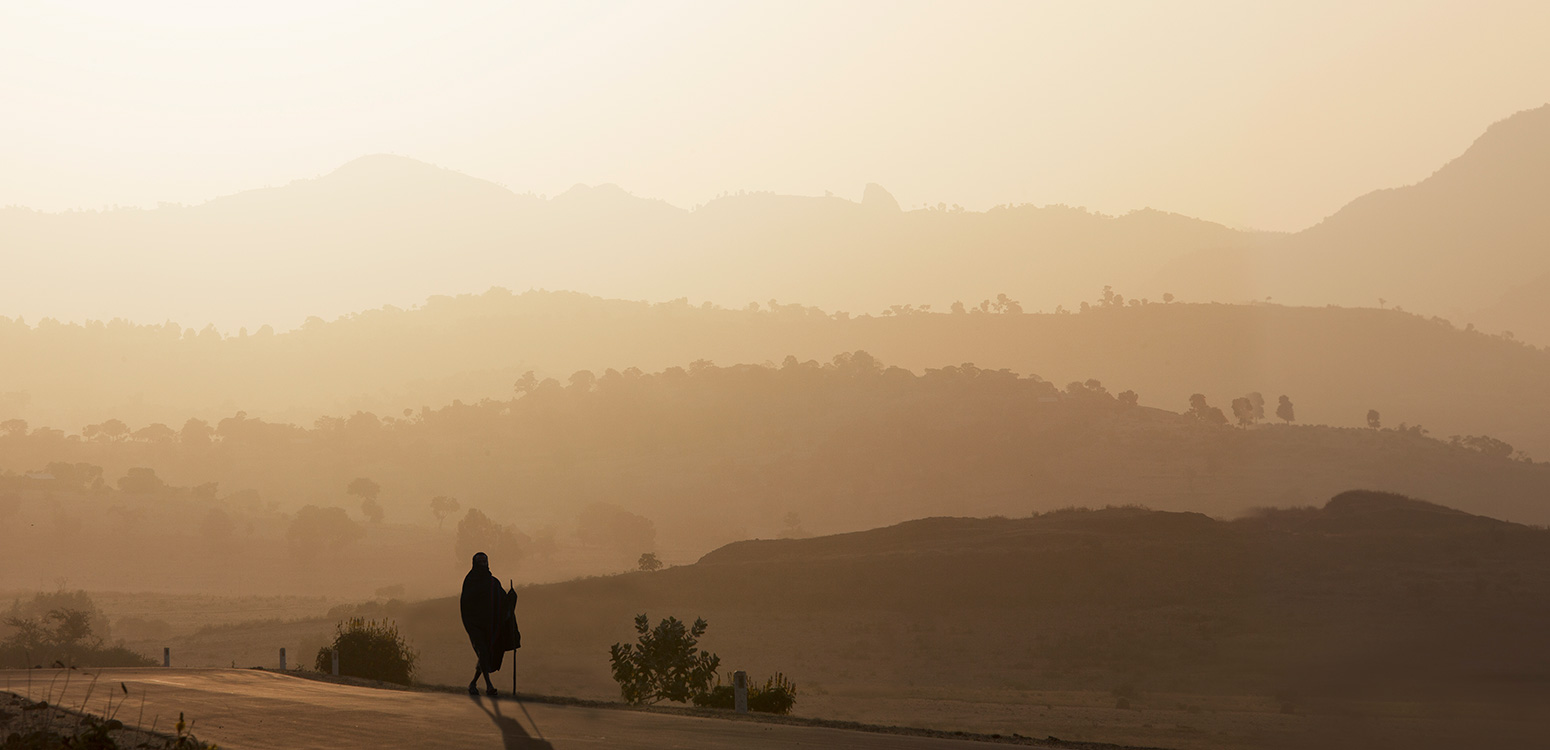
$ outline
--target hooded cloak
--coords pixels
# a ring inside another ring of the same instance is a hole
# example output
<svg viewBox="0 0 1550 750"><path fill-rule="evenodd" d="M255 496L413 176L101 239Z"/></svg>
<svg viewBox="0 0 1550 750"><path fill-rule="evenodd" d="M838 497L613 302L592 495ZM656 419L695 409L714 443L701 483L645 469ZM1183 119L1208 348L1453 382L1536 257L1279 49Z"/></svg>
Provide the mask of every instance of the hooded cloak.
<svg viewBox="0 0 1550 750"><path fill-rule="evenodd" d="M501 670L505 651L520 648L520 634L517 628L514 611L517 595L514 590L506 591L491 572L485 554L479 552L474 558L471 570L465 577L460 598L460 609L463 625L480 660L481 669L487 673Z"/></svg>

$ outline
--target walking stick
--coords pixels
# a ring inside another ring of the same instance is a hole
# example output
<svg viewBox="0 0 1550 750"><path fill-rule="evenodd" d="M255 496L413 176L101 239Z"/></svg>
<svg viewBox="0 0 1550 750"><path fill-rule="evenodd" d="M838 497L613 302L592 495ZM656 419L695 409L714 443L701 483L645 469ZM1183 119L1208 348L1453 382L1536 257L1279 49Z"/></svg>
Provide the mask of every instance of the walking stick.
<svg viewBox="0 0 1550 750"><path fill-rule="evenodd" d="M516 699L516 668L515 663L516 657L515 638L513 641L514 647L512 650L511 664L512 680L513 681L512 692L513 699ZM514 632L517 627L514 612L514 603L513 608L511 623ZM514 584L511 578L508 581L510 590L514 590Z"/></svg>

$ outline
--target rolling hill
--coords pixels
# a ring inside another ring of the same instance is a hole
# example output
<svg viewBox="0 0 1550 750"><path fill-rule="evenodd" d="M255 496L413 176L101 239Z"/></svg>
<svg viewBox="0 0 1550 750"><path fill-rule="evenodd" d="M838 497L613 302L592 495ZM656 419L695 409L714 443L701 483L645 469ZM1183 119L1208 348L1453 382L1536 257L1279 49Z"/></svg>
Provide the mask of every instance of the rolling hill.
<svg viewBox="0 0 1550 750"><path fill-rule="evenodd" d="M1343 428L1257 421L1242 427L1133 403L1117 384L1074 383L1062 388L1040 378L959 365L913 372L853 351L824 364L791 358L778 366L692 364L651 373L631 369L559 380L523 380L521 396L381 417L365 413L320 419L310 429L241 415L130 437L99 424L82 440L45 430L0 434L0 500L19 531L0 553L0 563L19 576L58 575L90 581L146 566L184 568L191 585L215 585L227 572L274 568L307 581L324 559L333 559L328 577L305 584L368 590L397 582L424 588L462 559L454 542L465 523L504 557L523 560L513 574L530 581L628 568L646 550L676 563L741 538L853 532L933 515L1020 516L1064 507L1135 504L1233 519L1265 506L1297 507L1352 487L1425 495L1466 511L1523 523L1550 523L1550 463L1513 460L1510 447L1490 439L1437 440L1414 428ZM171 547L157 559L106 568L88 557L63 561L39 553L59 543L87 544L104 555L143 543L125 528L158 528ZM430 511L433 497L455 497L459 510L443 523ZM373 481L375 516L349 487L360 477ZM231 548L232 557L206 561L207 537ZM295 588L276 574L264 574L262 586ZM391 566L366 561L399 557Z"/></svg>
<svg viewBox="0 0 1550 750"><path fill-rule="evenodd" d="M1196 514L1124 508L1058 511L1029 518L931 518L836 537L738 542L713 551L691 566L522 588L522 678L532 691L605 696L614 692L605 660L608 644L633 639L628 626L633 615L704 617L712 624L701 644L756 677L779 670L814 689L798 702L819 715L861 704L910 724L931 723L927 715L910 715L913 695L952 700L960 717L976 715L975 702L996 703L1004 730L1040 736L1052 718L1041 697L1058 690L1112 691L1161 723L1131 730L1121 718L1073 731L1084 738L1200 747L1220 738L1174 731L1174 724L1199 724L1180 710L1211 695L1272 696L1288 712L1312 717L1267 734L1237 738L1236 746L1305 746L1313 732L1340 732L1319 746L1393 747L1396 734L1417 734L1404 747L1443 746L1466 737L1532 737L1534 707L1550 695L1550 653L1540 636L1550 584L1550 535L1397 495L1347 491L1315 509L1273 511L1227 523ZM397 614L430 665L426 678L455 684L466 675L438 665L455 663L466 647L451 598L407 606Z"/></svg>
<svg viewBox="0 0 1550 750"><path fill-rule="evenodd" d="M15 418L72 432L114 418L138 428L160 421L178 429L189 417L215 422L237 414L310 426L317 418L366 411L383 418L450 403L512 398L514 383L527 371L566 382L576 371L655 370L705 360L720 364L828 360L838 352L864 350L888 363L916 371L967 362L984 369L1034 373L1059 385L1095 378L1119 390L1134 389L1144 405L1179 411L1196 392L1222 407L1249 391L1292 398L1300 423L1365 427L1368 409L1380 411L1384 426L1423 425L1438 436L1489 434L1541 459L1549 458L1550 351L1394 310L1183 304L1097 306L1077 314L922 313L913 308L883 316L848 316L797 305L765 304L754 310L729 310L675 301L656 305L566 293L492 291L485 294L434 298L415 310L382 307L285 333L261 330L242 337L164 326L25 324L0 319L0 346L11 366L0 392L0 421Z"/></svg>

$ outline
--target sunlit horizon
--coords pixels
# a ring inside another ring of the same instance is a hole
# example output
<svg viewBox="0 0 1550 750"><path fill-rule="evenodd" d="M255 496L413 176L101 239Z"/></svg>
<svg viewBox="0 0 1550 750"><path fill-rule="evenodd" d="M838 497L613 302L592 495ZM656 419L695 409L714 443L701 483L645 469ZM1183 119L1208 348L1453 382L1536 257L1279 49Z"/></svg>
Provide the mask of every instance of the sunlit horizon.
<svg viewBox="0 0 1550 750"><path fill-rule="evenodd" d="M0 125L0 203L48 211L187 203L321 175L365 153L395 153L498 182L519 193L556 195L574 184L613 184L687 208L741 190L854 197L868 181L883 184L907 207L944 203L979 210L1007 203L1080 205L1113 215L1147 207L1270 232L1303 230L1366 191L1414 183L1465 149L1486 125L1544 103L1550 87L1550 53L1538 38L1550 15L1542 4L1302 3L1295 10L1228 3L1059 7L1032 3L774 3L727 6L508 3L496 5L285 3L247 11L196 3L118 4L85 2L0 9L0 64L19 73L0 83L11 112Z"/></svg>

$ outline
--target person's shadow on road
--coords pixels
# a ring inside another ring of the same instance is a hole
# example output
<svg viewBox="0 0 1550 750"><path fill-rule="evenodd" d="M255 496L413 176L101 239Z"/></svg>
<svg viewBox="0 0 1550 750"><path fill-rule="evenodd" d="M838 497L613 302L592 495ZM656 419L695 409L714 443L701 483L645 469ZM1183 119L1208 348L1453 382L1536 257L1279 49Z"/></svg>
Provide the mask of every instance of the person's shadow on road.
<svg viewBox="0 0 1550 750"><path fill-rule="evenodd" d="M493 699L489 701L489 708L481 697L472 696L472 700L488 715L501 732L505 750L553 750L552 744L543 739L531 737L516 718L504 716L501 711L501 701Z"/></svg>

